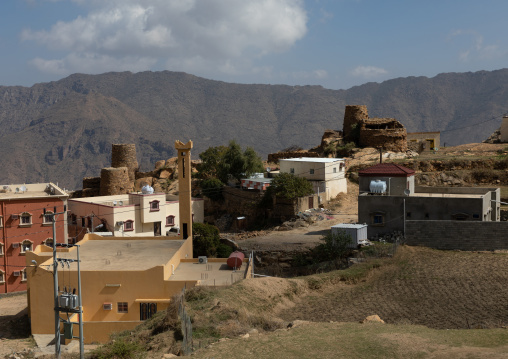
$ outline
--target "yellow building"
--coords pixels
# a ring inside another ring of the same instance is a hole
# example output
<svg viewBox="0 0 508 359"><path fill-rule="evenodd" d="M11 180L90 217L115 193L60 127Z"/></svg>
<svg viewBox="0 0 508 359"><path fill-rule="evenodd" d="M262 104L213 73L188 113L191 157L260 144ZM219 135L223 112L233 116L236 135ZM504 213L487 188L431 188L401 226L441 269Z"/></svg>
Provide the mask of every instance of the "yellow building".
<svg viewBox="0 0 508 359"><path fill-rule="evenodd" d="M84 343L105 342L112 332L131 329L158 311L166 309L172 296L180 292L184 287L189 288L198 285L228 285L249 275L246 264L240 271L233 271L225 268L226 259L207 259L207 263L199 263L198 259L192 259L192 238L183 239L170 239L163 237L146 237L130 238L114 237L106 238L93 234L87 234L83 240L79 242L84 332ZM29 313L31 321L32 334L54 334L53 266L52 249L46 246L38 246L33 252L27 253L27 263L37 262L36 266L27 266ZM77 277L77 262L58 268L60 290L78 288ZM77 247L58 248L57 258L77 259ZM77 314L73 314L70 321L77 322ZM65 313L60 313L62 318L66 317ZM75 325L74 332L78 329Z"/></svg>
<svg viewBox="0 0 508 359"><path fill-rule="evenodd" d="M179 210L180 236L176 237L155 236L151 237L102 237L95 234L87 234L76 246L68 248L57 248L57 259L77 259L77 252L79 248L83 318L83 334L85 343L106 342L112 332L131 329L158 311L165 309L173 296L183 289L199 285L228 285L251 275L251 266L247 263L239 270L234 271L228 268L225 259L192 258L192 201L190 195L190 151L193 142L189 141L187 144L175 143L179 154L179 177L180 185ZM32 334L54 334L55 324L52 248L41 245L32 252L26 252L28 291L28 305ZM71 292L75 287L78 292L78 262L71 262L58 268L58 276L59 290ZM69 314L69 320L76 323L78 319L77 314ZM60 317L66 320L68 315L64 312L60 312ZM78 325L74 329L74 336L78 336Z"/></svg>

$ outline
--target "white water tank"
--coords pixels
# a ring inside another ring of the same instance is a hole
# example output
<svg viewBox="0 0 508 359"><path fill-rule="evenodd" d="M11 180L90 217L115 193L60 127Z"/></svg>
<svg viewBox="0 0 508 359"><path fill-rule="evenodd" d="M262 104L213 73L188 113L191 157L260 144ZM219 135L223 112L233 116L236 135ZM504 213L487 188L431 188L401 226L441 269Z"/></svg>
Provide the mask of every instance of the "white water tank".
<svg viewBox="0 0 508 359"><path fill-rule="evenodd" d="M385 181L377 180L372 180L370 183L370 192L374 193L378 193L381 194L386 193L387 186Z"/></svg>
<svg viewBox="0 0 508 359"><path fill-rule="evenodd" d="M152 194L154 193L154 189L150 186L148 185L146 185L142 187L142 193L145 194Z"/></svg>

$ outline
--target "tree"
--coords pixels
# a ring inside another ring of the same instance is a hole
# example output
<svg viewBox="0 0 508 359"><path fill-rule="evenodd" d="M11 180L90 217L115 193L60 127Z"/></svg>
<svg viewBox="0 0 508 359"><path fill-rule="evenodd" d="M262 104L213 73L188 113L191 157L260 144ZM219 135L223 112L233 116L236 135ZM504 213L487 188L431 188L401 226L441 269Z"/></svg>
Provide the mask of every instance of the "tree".
<svg viewBox="0 0 508 359"><path fill-rule="evenodd" d="M218 201L222 199L223 199L222 190L222 189L224 185L218 178L208 178L206 179L201 181L200 186L202 190L202 194L214 201Z"/></svg>
<svg viewBox="0 0 508 359"><path fill-rule="evenodd" d="M246 177L254 173L263 171L263 164L261 159L253 149L249 146L243 153L240 145L236 141L232 140L227 147L225 146L211 147L199 155L202 161L198 168L198 177L203 179L212 178L218 178L222 183L226 184L231 177L239 181L244 177Z"/></svg>
<svg viewBox="0 0 508 359"><path fill-rule="evenodd" d="M309 195L314 193L312 185L308 180L302 177L298 177L293 174L289 173L281 173L273 179L270 184L266 193L271 196L271 195L275 195L283 198L292 199Z"/></svg>
<svg viewBox="0 0 508 359"><path fill-rule="evenodd" d="M215 226L209 224L197 223L193 223L193 257L202 256L216 256L217 248L220 244L219 229Z"/></svg>

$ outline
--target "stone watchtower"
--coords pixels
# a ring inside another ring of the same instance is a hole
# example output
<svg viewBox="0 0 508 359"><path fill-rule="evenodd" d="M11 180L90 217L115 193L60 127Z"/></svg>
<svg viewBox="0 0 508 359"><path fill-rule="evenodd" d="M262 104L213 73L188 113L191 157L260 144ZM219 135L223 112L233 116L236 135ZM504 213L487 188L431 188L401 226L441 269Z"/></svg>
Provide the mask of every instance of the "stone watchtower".
<svg viewBox="0 0 508 359"><path fill-rule="evenodd" d="M359 124L363 120L368 120L369 118L367 106L363 105L347 105L345 108L344 118L343 125L343 136L346 141L350 141L354 140L351 132L352 128L355 124Z"/></svg>
<svg viewBox="0 0 508 359"><path fill-rule="evenodd" d="M135 144L112 144L112 151L111 166L114 168L126 167L128 170L129 181L134 182L135 178L135 173L139 168L136 155L136 149Z"/></svg>
<svg viewBox="0 0 508 359"><path fill-rule="evenodd" d="M178 170L179 192L179 205L180 227L181 235L183 239L187 239L190 236L192 236L192 212L191 189L191 150L194 144L190 140L185 144L177 140L175 143L175 148L178 154Z"/></svg>

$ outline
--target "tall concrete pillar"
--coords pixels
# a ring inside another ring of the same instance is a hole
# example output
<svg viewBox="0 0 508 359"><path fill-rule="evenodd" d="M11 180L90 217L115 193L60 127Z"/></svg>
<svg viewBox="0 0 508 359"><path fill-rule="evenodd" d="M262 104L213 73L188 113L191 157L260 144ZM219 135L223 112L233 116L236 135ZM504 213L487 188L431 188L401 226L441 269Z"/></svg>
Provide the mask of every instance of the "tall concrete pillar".
<svg viewBox="0 0 508 359"><path fill-rule="evenodd" d="M178 170L179 192L179 205L180 227L180 231L182 239L186 239L192 235L192 210L191 187L191 150L194 144L190 140L185 144L177 140L175 143L175 148L178 154Z"/></svg>

